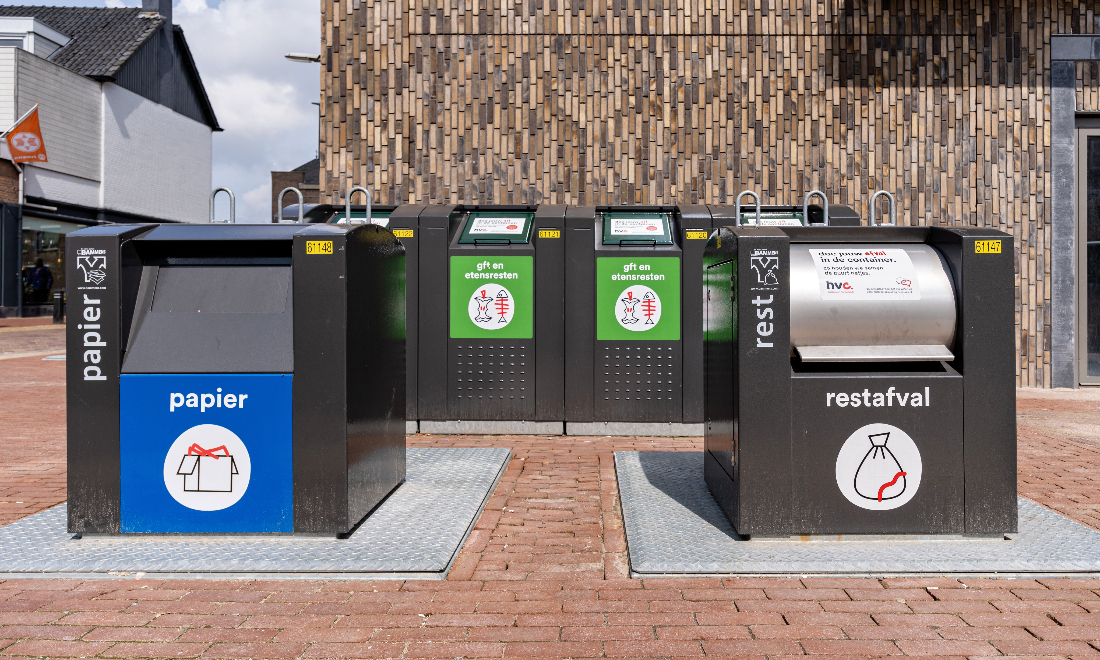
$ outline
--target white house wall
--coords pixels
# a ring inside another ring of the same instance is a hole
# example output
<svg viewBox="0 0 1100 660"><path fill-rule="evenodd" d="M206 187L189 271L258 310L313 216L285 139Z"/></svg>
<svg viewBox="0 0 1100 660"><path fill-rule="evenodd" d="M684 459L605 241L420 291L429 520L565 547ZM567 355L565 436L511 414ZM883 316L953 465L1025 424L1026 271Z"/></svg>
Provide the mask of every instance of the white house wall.
<svg viewBox="0 0 1100 660"><path fill-rule="evenodd" d="M38 197L95 208L99 207L100 191L100 186L98 182L83 178L43 169L32 165L25 166L24 191L25 196Z"/></svg>
<svg viewBox="0 0 1100 660"><path fill-rule="evenodd" d="M40 105L39 116L49 162L34 167L94 181L100 181L100 127L102 119L100 93L100 84L20 49L11 49L15 51L17 83L16 88L16 111L20 114L31 109L36 102Z"/></svg>
<svg viewBox="0 0 1100 660"><path fill-rule="evenodd" d="M208 200L211 187L212 147L211 128L111 83L104 83L102 87L104 120L103 207L177 221L204 222L208 220Z"/></svg>
<svg viewBox="0 0 1100 660"><path fill-rule="evenodd" d="M0 130L6 130L15 120L15 98L16 64L15 47L0 47Z"/></svg>

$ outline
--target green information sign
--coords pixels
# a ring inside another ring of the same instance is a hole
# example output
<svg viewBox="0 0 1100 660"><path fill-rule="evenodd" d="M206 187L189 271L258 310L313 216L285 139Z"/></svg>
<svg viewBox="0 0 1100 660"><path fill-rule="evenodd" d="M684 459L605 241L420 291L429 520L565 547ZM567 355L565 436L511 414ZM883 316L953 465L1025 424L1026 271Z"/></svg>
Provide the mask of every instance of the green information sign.
<svg viewBox="0 0 1100 660"><path fill-rule="evenodd" d="M601 257L597 259L597 340L679 340L681 318L680 285L680 259L675 257L641 257L637 258Z"/></svg>
<svg viewBox="0 0 1100 660"><path fill-rule="evenodd" d="M533 257L527 256L451 256L450 261L450 338L499 338L528 339L533 337Z"/></svg>

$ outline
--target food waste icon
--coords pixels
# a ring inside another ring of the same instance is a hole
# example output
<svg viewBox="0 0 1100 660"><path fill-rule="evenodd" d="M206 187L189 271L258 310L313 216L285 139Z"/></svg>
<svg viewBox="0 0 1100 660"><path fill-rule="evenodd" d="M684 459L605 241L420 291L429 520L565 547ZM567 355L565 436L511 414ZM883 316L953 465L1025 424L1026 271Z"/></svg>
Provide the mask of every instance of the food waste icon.
<svg viewBox="0 0 1100 660"><path fill-rule="evenodd" d="M508 325L512 320L514 313L514 300L508 289L492 282L476 289L471 297L468 310L471 321L480 328L488 330L500 329Z"/></svg>
<svg viewBox="0 0 1100 660"><path fill-rule="evenodd" d="M661 314L661 302L655 291L645 286L636 285L628 288L622 292L616 306L616 313L617 319L621 326L627 329L635 331L643 331L651 329L659 322Z"/></svg>
<svg viewBox="0 0 1100 660"><path fill-rule="evenodd" d="M176 474L183 477L184 491L191 492L233 492L233 476L239 474L235 461L225 445L206 450L196 443L192 443L182 460Z"/></svg>
<svg viewBox="0 0 1100 660"><path fill-rule="evenodd" d="M868 435L871 445L856 471L854 479L854 489L863 498L880 502L900 497L906 490L906 473L895 456L887 446L890 432Z"/></svg>

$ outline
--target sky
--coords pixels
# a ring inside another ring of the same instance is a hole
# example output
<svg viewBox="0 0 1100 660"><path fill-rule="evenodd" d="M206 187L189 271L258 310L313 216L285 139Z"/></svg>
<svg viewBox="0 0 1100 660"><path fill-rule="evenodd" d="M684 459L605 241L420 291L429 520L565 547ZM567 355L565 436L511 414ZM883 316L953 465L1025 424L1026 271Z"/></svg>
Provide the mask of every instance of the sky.
<svg viewBox="0 0 1100 660"><path fill-rule="evenodd" d="M227 186L235 193L237 223L271 221L270 171L290 170L316 157L318 143L319 64L290 62L283 55L293 52L315 54L320 52L320 2L311 0L174 0L173 22L182 27L222 131L213 134L213 166L211 187ZM27 5L139 7L141 0L27 0ZM226 216L224 195L219 195L218 218Z"/></svg>

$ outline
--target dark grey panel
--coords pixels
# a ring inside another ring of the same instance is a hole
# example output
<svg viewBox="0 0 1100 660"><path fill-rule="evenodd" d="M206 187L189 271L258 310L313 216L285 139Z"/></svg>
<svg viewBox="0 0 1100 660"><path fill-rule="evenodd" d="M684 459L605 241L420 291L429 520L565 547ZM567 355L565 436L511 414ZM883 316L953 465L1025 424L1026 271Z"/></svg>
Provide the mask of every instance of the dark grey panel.
<svg viewBox="0 0 1100 660"><path fill-rule="evenodd" d="M136 294L140 269L129 239L147 231L147 227L116 227L70 232L66 242L66 279L68 283L68 313L70 322L66 324L66 366L68 530L73 533L119 533L120 529L120 405L119 380L124 326L131 320L126 316L133 305L121 299Z"/></svg>
<svg viewBox="0 0 1100 660"><path fill-rule="evenodd" d="M151 312L183 314L193 313L222 314L281 314L288 308L291 266L243 266L197 266L162 266L159 270L152 302Z"/></svg>
<svg viewBox="0 0 1100 660"><path fill-rule="evenodd" d="M778 228L756 228L742 227L733 231L737 235L736 344L735 362L737 407L734 429L734 480L739 493L737 531L742 534L785 534L791 531L792 493L791 457L791 371L789 359L790 301L789 242L786 234ZM760 276L753 268L754 258L775 258L774 280Z"/></svg>
<svg viewBox="0 0 1100 660"><path fill-rule="evenodd" d="M566 206L540 205L535 215L533 237L535 248L534 294L535 298L534 321L535 349L535 421L560 421L565 419L564 401L565 393L565 263L566 244L564 221ZM557 233L542 236L540 230Z"/></svg>
<svg viewBox="0 0 1100 660"><path fill-rule="evenodd" d="M736 277L736 237L727 229L720 229L708 240L704 257L704 359L703 377L704 387L704 434L705 448L712 460L724 470L728 479L732 479L734 474L734 422L737 410L735 367L736 361L736 318L734 312ZM736 526L736 503L729 503L727 513ZM722 247L718 247L720 235Z"/></svg>
<svg viewBox="0 0 1100 660"><path fill-rule="evenodd" d="M289 373L294 371L293 317L288 305L288 311L281 314L205 314L163 313L151 311L144 313L123 364L123 373Z"/></svg>
<svg viewBox="0 0 1100 660"><path fill-rule="evenodd" d="M375 225L364 225L349 231L347 239L347 358L346 369L347 397L347 513L344 532L350 530L404 480L406 465L405 438L406 405L404 311L406 299L405 277L406 269L404 248L389 230Z"/></svg>
<svg viewBox="0 0 1100 660"><path fill-rule="evenodd" d="M794 498L790 534L901 534L964 533L963 490L962 378L952 370L938 374L890 373L879 370L875 373L795 374L792 380L792 430L791 457ZM838 488L835 468L841 447L857 431L871 423L889 424L903 430L918 447L922 466L920 484L912 499L896 509L881 511L866 510L849 502ZM892 386L899 392L930 392L930 406L915 407L897 405L873 407L827 405L829 393L885 393Z"/></svg>
<svg viewBox="0 0 1100 660"><path fill-rule="evenodd" d="M594 415L598 421L632 422L681 422L682 391L682 344L678 341L596 341Z"/></svg>
<svg viewBox="0 0 1100 660"><path fill-rule="evenodd" d="M1077 388L1076 301L1077 290L1076 255L1077 201L1076 182L1077 166L1075 140L1076 80L1076 66L1073 62L1057 61L1051 63L1050 120L1051 159L1050 208L1050 285L1051 311L1050 316L1051 386ZM1052 37L1052 42L1060 41Z"/></svg>
<svg viewBox="0 0 1100 660"><path fill-rule="evenodd" d="M417 409L420 420L447 420L447 353L449 329L447 312L449 308L448 265L447 253L448 231L445 227L426 226L422 223L419 231L420 267L419 281L423 292L431 291L432 295L420 295L418 302L418 399ZM441 207L428 207L421 215L421 221L425 214ZM433 216L437 224L439 217Z"/></svg>
<svg viewBox="0 0 1100 660"><path fill-rule="evenodd" d="M405 305L406 359L406 418L410 420L418 420L417 395L419 316L419 230L418 217L424 205L403 205L394 208L390 216L390 229L412 229L413 235L399 238L405 250L405 284L406 290Z"/></svg>
<svg viewBox="0 0 1100 660"><path fill-rule="evenodd" d="M564 237L566 250L565 263L565 308L574 311L570 322L565 325L565 420L578 422L595 421L593 410L595 374L595 268L594 239L595 207L569 207L566 211Z"/></svg>
<svg viewBox="0 0 1100 660"><path fill-rule="evenodd" d="M532 340L516 339L487 340L483 339L449 339L448 398L448 412L452 419L469 420L532 420L535 415L535 359Z"/></svg>
<svg viewBox="0 0 1100 660"><path fill-rule="evenodd" d="M703 253L708 239L687 238L687 231L705 231L709 237L711 229L711 218L709 208L705 206L680 206L679 211L679 228L683 255L681 261L681 301L683 370L682 421L686 423L698 423L703 421L704 398L703 371Z"/></svg>
<svg viewBox="0 0 1100 660"><path fill-rule="evenodd" d="M20 303L21 273L21 257L22 243L21 228L22 208L19 204L0 204L0 307L17 307Z"/></svg>
<svg viewBox="0 0 1100 660"><path fill-rule="evenodd" d="M963 376L963 430L965 473L966 533L1011 533L1017 530L1017 437L1015 395L1015 269L1013 237L991 229L963 229L938 229L930 235L931 243L939 249L951 267L959 309L954 365ZM1001 253L976 253L975 240L1001 240Z"/></svg>
<svg viewBox="0 0 1100 660"><path fill-rule="evenodd" d="M306 255L306 239L315 237L304 233L293 242L294 275L293 279L294 297L298 300L293 315L297 331L293 341L293 351L301 363L293 377L293 419L294 531L304 533L335 533L346 531L348 515L348 381L347 377L348 321L346 258L346 238L343 234L323 237L334 242L332 254Z"/></svg>

